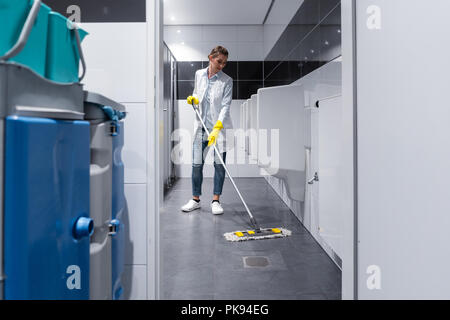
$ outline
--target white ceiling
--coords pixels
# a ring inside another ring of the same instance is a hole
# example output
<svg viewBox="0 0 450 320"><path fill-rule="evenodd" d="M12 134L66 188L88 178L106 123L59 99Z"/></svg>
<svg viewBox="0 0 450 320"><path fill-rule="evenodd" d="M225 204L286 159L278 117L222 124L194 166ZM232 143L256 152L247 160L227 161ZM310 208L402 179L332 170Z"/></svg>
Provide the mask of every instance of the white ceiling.
<svg viewBox="0 0 450 320"><path fill-rule="evenodd" d="M171 25L244 25L248 24L253 25L262 24L270 5L271 0L164 0L164 25Z"/></svg>

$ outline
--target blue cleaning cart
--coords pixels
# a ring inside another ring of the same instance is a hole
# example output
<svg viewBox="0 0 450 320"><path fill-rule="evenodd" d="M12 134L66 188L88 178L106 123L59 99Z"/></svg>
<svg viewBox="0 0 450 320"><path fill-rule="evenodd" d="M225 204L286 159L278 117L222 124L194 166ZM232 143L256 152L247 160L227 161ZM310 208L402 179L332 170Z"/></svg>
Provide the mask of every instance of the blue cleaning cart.
<svg viewBox="0 0 450 320"><path fill-rule="evenodd" d="M91 125L92 120L85 116L85 103L89 103L91 95L86 95L79 81L83 78L86 67L81 49L81 40L87 34L81 30L66 27L71 24L63 17L53 13L38 0L0 0L0 19L3 28L0 37L0 182L0 272L0 299L89 299L92 285L91 268L91 239L100 225L92 218L92 198L108 196L110 221L107 228L111 251L107 262L111 266L108 278L110 285L109 298L120 298L122 289L120 278L123 272L123 233L122 214L125 203L123 192L123 165L120 158L120 151L123 145L122 125L119 120L125 115L123 107L104 97L100 103L107 101L108 105L119 107L107 109L105 104L100 111L103 117L113 117L102 121L110 126L111 155L107 161L111 162L109 192L91 192L95 182L91 174L95 158L91 155L95 131ZM81 59L84 70L82 76L78 78L78 64Z"/></svg>
<svg viewBox="0 0 450 320"><path fill-rule="evenodd" d="M89 207L90 123L84 120L83 105L83 87L79 84L56 84L41 77L27 67L9 63L0 63L0 134L4 145L0 145L3 156L0 161L0 166L4 175L1 193L3 197L3 248L4 270L0 270L0 274L4 282L4 299L89 299L89 238L93 231L93 222L89 216Z"/></svg>

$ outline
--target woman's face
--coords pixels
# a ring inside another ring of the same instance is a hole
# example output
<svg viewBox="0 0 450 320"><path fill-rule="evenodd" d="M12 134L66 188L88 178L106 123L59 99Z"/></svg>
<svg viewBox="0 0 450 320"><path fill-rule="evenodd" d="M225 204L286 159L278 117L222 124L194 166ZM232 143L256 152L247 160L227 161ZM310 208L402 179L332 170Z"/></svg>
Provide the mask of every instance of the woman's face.
<svg viewBox="0 0 450 320"><path fill-rule="evenodd" d="M214 57L210 55L209 57L211 69L211 72L214 74L220 71L225 67L227 62L227 58L225 55L221 54L218 55L218 56L214 58Z"/></svg>

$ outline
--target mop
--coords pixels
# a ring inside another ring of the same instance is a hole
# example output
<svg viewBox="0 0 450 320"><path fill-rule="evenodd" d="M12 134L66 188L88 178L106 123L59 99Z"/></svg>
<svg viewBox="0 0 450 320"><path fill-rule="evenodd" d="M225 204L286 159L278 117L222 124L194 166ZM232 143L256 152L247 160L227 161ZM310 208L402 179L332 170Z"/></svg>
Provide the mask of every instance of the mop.
<svg viewBox="0 0 450 320"><path fill-rule="evenodd" d="M270 239L286 237L291 235L291 231L284 228L279 227L275 228L261 228L253 215L247 205L239 190L236 185L233 178L230 173L216 145L216 141L213 144L216 153L228 176L240 198L250 218L250 221L254 229L250 230L244 230L226 233L225 232L224 236L226 240L234 242L252 240ZM192 100L192 105L194 110L196 114L208 136L210 135L210 133L205 125L199 112L198 100Z"/></svg>

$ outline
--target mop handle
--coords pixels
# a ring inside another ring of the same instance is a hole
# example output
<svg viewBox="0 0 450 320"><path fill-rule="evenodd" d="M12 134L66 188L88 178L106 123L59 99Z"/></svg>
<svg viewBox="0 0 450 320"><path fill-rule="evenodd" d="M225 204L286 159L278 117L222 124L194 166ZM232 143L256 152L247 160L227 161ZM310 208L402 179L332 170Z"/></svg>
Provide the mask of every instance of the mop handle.
<svg viewBox="0 0 450 320"><path fill-rule="evenodd" d="M260 230L259 226L247 205L239 190L234 181L221 155L221 154L218 149L215 142L213 145L216 153L228 176L240 198L240 199L244 205L252 223L256 230ZM211 135L202 119L198 109L198 105L197 104L197 109L194 104L194 102L192 105L202 125L208 136Z"/></svg>

